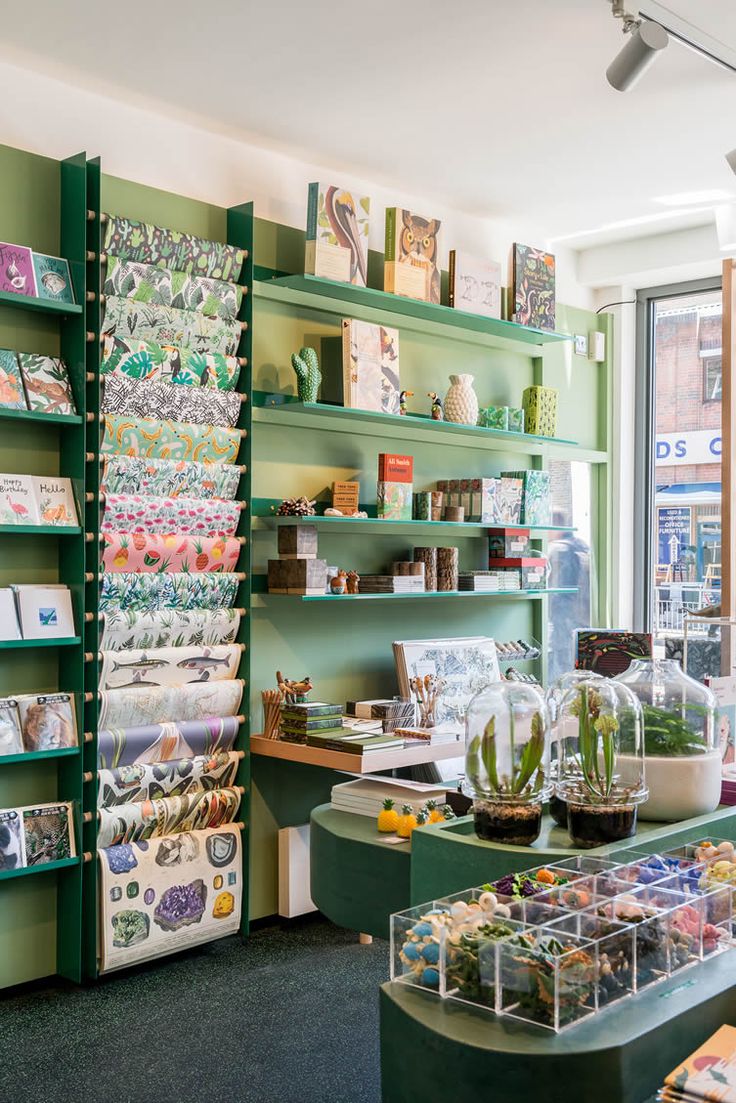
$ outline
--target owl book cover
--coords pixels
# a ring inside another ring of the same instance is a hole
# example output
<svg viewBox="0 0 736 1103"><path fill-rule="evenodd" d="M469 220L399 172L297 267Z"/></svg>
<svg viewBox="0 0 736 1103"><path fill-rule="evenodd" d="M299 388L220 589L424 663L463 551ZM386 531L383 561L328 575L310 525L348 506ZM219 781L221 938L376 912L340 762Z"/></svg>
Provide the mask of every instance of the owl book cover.
<svg viewBox="0 0 736 1103"><path fill-rule="evenodd" d="M477 257L463 251L451 250L449 254L449 306L459 310L500 320L502 312L501 288L502 278L501 264Z"/></svg>
<svg viewBox="0 0 736 1103"><path fill-rule="evenodd" d="M388 292L440 305L441 275L439 260L439 242L440 220L429 219L402 208L388 208L386 212L385 245L384 290Z"/></svg>
<svg viewBox="0 0 736 1103"><path fill-rule="evenodd" d="M356 195L345 189L331 184L311 183L309 187L305 252L305 274L365 287L367 283L367 259L370 209L370 198Z"/></svg>
<svg viewBox="0 0 736 1103"><path fill-rule="evenodd" d="M555 293L555 257L550 253L521 244L515 243L512 249L511 259L512 283L510 296L513 319L516 323L540 329L554 330L556 298Z"/></svg>
<svg viewBox="0 0 736 1103"><path fill-rule="evenodd" d="M399 415L400 403L399 350L399 334L396 329L354 319L343 319L343 402L346 407Z"/></svg>

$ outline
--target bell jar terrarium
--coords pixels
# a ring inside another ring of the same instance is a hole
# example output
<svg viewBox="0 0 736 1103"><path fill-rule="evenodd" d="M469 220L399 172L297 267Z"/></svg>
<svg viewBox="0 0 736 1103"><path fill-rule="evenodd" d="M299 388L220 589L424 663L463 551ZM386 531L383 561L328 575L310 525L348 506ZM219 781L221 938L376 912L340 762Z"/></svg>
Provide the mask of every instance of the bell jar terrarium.
<svg viewBox="0 0 736 1103"><path fill-rule="evenodd" d="M614 680L594 678L581 681L567 690L560 703L558 723L561 727L560 755L555 789L559 797L567 803L568 829L574 843L584 849L631 837L636 833L637 807L647 798L641 706L637 697L624 685ZM625 763L621 752L624 747L627 751Z"/></svg>
<svg viewBox="0 0 736 1103"><path fill-rule="evenodd" d="M636 694L642 706L647 779L649 797L641 809L641 816L649 820L672 821L703 815L714 811L720 801L722 761L716 742L715 715L717 703L712 691L684 673L679 663L673 660L639 659L615 679Z"/></svg>
<svg viewBox="0 0 736 1103"><path fill-rule="evenodd" d="M540 834L542 815L542 807L550 792L549 771L549 735L546 709L542 695L532 686L524 683L496 682L479 691L470 701L466 715L466 755L465 790L472 798L476 833L480 839L514 845L531 845Z"/></svg>
<svg viewBox="0 0 736 1103"><path fill-rule="evenodd" d="M551 756L550 773L552 789L549 799L549 812L558 826L567 829L567 804L557 793L555 784L558 774L563 728L559 721L560 705L567 690L583 681L600 679L604 676L585 670L573 670L564 673L548 687L545 697L550 728L550 752ZM568 721L576 726L576 721L573 716Z"/></svg>

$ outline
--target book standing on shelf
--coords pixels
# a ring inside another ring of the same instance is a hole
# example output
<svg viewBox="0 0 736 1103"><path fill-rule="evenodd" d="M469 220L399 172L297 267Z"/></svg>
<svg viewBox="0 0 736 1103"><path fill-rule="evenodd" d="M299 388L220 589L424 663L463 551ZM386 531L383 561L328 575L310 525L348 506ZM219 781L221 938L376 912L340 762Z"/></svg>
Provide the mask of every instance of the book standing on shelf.
<svg viewBox="0 0 736 1103"><path fill-rule="evenodd" d="M501 265L496 262L479 258L463 251L449 250L449 306L459 310L492 318L501 319Z"/></svg>
<svg viewBox="0 0 736 1103"><path fill-rule="evenodd" d="M555 330L555 257L550 253L524 245L515 243L511 252L511 285L510 304L513 320L518 324L544 329Z"/></svg>
<svg viewBox="0 0 736 1103"><path fill-rule="evenodd" d="M367 248L369 229L370 199L331 184L311 183L309 187L305 252L305 274L363 287L367 286Z"/></svg>
<svg viewBox="0 0 736 1103"><path fill-rule="evenodd" d="M399 335L398 330L381 325L353 319L342 319L343 400L343 405L350 408L368 410L390 414L400 414Z"/></svg>
<svg viewBox="0 0 736 1103"><path fill-rule="evenodd" d="M377 517L395 520L412 520L413 457L386 453L380 453L379 458L377 493Z"/></svg>
<svg viewBox="0 0 736 1103"><path fill-rule="evenodd" d="M385 241L384 291L435 304L440 304L441 282L438 239L441 222L436 219L429 219L408 210L399 208L388 208L386 212Z"/></svg>

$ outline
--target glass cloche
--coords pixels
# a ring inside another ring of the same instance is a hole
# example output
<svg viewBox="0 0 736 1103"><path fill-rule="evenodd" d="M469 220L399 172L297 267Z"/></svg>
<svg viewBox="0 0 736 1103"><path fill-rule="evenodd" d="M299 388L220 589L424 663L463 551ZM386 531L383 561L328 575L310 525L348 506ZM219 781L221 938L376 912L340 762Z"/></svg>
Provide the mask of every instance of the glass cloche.
<svg viewBox="0 0 736 1103"><path fill-rule="evenodd" d="M719 803L721 788L722 754L717 742L715 718L717 702L712 690L684 673L679 663L673 660L639 659L615 679L636 694L642 706L649 798L640 811L645 819L668 821L684 819L713 812Z"/></svg>
<svg viewBox="0 0 736 1103"><path fill-rule="evenodd" d="M567 804L568 828L573 841L580 847L592 847L633 836L636 830L637 808L647 797L641 704L635 694L620 682L607 679L592 678L580 681L568 689L560 702L558 720L561 733L561 753L555 788L557 795Z"/></svg>
<svg viewBox="0 0 736 1103"><path fill-rule="evenodd" d="M474 799L475 830L479 838L516 845L529 845L538 837L541 827L542 805L550 793L550 750L547 712L543 697L536 687L524 683L496 682L479 691L469 703L466 715L465 791Z"/></svg>
<svg viewBox="0 0 736 1103"><path fill-rule="evenodd" d="M562 727L559 723L560 704L567 690L583 681L602 680L603 676L590 671L575 669L562 674L549 686L545 694L545 701L547 708L550 727L551 763L551 778L553 789L549 799L549 813L560 827L567 828L567 806L557 793L554 787L557 779L561 745ZM578 721L573 717L571 722L576 726Z"/></svg>

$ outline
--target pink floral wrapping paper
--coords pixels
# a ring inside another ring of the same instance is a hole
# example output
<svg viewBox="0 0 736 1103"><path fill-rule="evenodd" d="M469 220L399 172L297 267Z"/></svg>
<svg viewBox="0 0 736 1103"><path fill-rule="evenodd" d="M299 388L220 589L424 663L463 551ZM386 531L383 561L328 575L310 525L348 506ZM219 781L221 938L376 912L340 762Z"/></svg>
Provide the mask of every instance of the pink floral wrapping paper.
<svg viewBox="0 0 736 1103"><path fill-rule="evenodd" d="M235 537L209 536L198 537L181 533L168 534L107 531L102 534L104 540L102 558L104 570L110 572L190 572L231 572L235 571L242 544Z"/></svg>
<svg viewBox="0 0 736 1103"><path fill-rule="evenodd" d="M239 503L220 499L172 498L125 494L110 494L105 496L105 506L101 527L104 532L186 534L198 537L207 536L234 536L240 516Z"/></svg>

